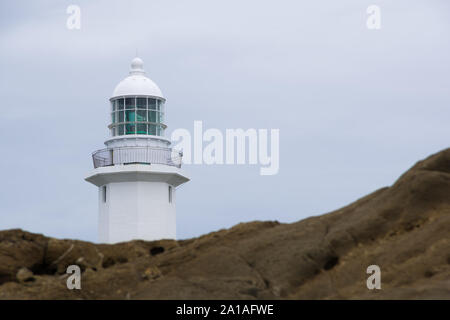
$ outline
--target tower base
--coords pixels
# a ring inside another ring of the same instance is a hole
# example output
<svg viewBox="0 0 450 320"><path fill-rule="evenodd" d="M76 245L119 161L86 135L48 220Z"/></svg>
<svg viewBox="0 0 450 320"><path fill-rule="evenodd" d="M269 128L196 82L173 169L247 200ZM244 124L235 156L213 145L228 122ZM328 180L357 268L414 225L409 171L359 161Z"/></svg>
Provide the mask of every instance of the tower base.
<svg viewBox="0 0 450 320"><path fill-rule="evenodd" d="M176 239L176 202L175 188L190 179L179 168L163 165L130 164L96 168L85 180L99 187L99 242L104 243L114 243L139 239L144 240Z"/></svg>

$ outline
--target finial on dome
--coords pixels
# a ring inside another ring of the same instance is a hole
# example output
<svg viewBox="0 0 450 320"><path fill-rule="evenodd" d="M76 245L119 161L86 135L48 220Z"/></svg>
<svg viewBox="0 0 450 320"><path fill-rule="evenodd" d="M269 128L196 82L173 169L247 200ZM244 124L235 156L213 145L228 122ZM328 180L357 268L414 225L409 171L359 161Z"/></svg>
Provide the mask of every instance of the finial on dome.
<svg viewBox="0 0 450 320"><path fill-rule="evenodd" d="M132 60L131 65L130 74L145 74L145 72L143 66L143 60L138 57L136 57Z"/></svg>

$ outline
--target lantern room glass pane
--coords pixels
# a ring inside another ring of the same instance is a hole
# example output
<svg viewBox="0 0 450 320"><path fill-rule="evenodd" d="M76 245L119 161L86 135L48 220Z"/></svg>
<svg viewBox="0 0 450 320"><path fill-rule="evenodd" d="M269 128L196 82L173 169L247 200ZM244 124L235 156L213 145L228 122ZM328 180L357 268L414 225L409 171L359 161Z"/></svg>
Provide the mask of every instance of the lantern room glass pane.
<svg viewBox="0 0 450 320"><path fill-rule="evenodd" d="M132 122L136 121L136 111L134 110L126 110L125 113L125 121L128 122Z"/></svg>
<svg viewBox="0 0 450 320"><path fill-rule="evenodd" d="M135 134L136 132L136 126L133 122L132 124L126 124L126 132L127 136L129 134Z"/></svg>
<svg viewBox="0 0 450 320"><path fill-rule="evenodd" d="M147 99L145 98L137 98L136 101L136 105L138 109L146 109L147 107Z"/></svg>
<svg viewBox="0 0 450 320"><path fill-rule="evenodd" d="M135 98L125 98L125 108L128 109L135 109Z"/></svg>
<svg viewBox="0 0 450 320"><path fill-rule="evenodd" d="M147 125L144 123L141 123L137 124L137 134L147 134Z"/></svg>
<svg viewBox="0 0 450 320"><path fill-rule="evenodd" d="M119 111L118 114L118 121L120 122L124 122L124 113L123 111Z"/></svg>
<svg viewBox="0 0 450 320"><path fill-rule="evenodd" d="M153 122L157 122L157 118L156 120L157 114L156 116L157 112L155 111L149 111L148 114L148 121Z"/></svg>
<svg viewBox="0 0 450 320"><path fill-rule="evenodd" d="M117 100L115 100L116 106L116 110L123 110L124 108L124 100L125 99L121 98Z"/></svg>
<svg viewBox="0 0 450 320"><path fill-rule="evenodd" d="M116 113L114 112L113 111L111 115L112 117L112 123L115 123L116 121Z"/></svg>
<svg viewBox="0 0 450 320"><path fill-rule="evenodd" d="M148 109L152 110L156 110L156 106L157 102L156 101L158 100L151 98L149 98L148 101Z"/></svg>
<svg viewBox="0 0 450 320"><path fill-rule="evenodd" d="M151 135L156 135L156 125L150 124L149 124L149 128L148 128L150 136Z"/></svg>
<svg viewBox="0 0 450 320"><path fill-rule="evenodd" d="M124 133L124 125L120 125L117 127L118 131L118 135L123 135Z"/></svg>
<svg viewBox="0 0 450 320"><path fill-rule="evenodd" d="M145 110L137 110L137 121L147 121L147 111Z"/></svg>

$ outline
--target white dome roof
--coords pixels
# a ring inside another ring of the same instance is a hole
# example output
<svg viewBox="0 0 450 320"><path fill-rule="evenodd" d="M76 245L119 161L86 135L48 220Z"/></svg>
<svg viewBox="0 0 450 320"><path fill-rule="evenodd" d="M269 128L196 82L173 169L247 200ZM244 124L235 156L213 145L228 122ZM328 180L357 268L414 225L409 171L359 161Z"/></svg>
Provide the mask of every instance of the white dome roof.
<svg viewBox="0 0 450 320"><path fill-rule="evenodd" d="M137 57L132 60L131 65L130 74L117 85L113 93L112 98L119 96L136 95L141 95L159 97L164 99L162 92L159 88L152 80L145 76L145 72L143 68L143 60Z"/></svg>

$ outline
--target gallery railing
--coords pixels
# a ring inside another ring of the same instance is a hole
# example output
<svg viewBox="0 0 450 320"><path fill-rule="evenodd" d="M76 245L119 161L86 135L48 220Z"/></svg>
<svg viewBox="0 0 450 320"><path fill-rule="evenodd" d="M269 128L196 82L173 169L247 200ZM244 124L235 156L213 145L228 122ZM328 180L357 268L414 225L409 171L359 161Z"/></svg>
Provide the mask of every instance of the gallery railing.
<svg viewBox="0 0 450 320"><path fill-rule="evenodd" d="M92 155L94 168L123 164L160 164L172 166L180 168L181 167L182 153L171 148L155 147L133 147L123 147L102 149L94 152Z"/></svg>

